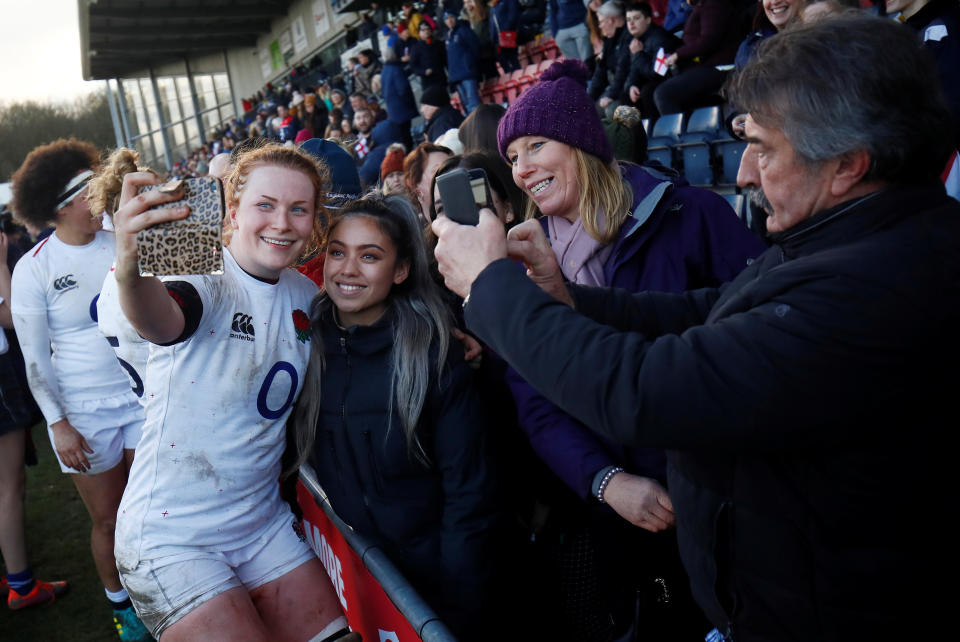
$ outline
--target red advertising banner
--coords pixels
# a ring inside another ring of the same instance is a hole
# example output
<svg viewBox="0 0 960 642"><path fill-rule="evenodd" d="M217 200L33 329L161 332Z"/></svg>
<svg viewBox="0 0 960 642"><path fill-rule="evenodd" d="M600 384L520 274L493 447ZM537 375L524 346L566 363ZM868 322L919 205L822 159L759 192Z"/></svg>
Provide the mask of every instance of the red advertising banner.
<svg viewBox="0 0 960 642"><path fill-rule="evenodd" d="M359 632L365 642L421 642L421 639L383 591L379 584L316 502L308 488L300 481L297 486L298 502L303 511L303 528L308 541L322 562L330 577L352 630Z"/></svg>

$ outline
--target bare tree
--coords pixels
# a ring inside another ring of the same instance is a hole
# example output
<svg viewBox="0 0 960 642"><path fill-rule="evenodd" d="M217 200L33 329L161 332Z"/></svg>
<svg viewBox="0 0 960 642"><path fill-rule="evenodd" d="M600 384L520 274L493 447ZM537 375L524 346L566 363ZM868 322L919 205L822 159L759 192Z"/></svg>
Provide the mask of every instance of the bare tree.
<svg viewBox="0 0 960 642"><path fill-rule="evenodd" d="M89 141L102 150L112 149L116 143L105 91L98 91L76 99L73 103L42 103L34 101L26 101L0 104L0 181L8 181L30 151L36 147L60 138L74 137Z"/></svg>

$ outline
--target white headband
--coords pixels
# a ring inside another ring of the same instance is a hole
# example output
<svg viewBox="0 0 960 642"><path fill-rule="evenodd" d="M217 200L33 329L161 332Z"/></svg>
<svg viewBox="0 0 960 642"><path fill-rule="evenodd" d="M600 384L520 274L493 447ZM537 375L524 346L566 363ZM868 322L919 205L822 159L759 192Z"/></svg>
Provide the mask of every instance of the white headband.
<svg viewBox="0 0 960 642"><path fill-rule="evenodd" d="M91 170L85 170L76 176L67 184L58 197L60 200L54 209L58 211L70 203L74 198L86 185L94 174Z"/></svg>

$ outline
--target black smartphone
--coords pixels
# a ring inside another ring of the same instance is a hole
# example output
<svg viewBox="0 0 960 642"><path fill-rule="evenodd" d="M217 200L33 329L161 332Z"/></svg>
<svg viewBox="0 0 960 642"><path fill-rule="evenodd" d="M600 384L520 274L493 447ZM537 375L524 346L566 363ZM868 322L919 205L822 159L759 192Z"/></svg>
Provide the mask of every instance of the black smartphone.
<svg viewBox="0 0 960 642"><path fill-rule="evenodd" d="M495 209L487 177L484 170L479 168L467 170L461 168L457 168L439 176L436 181L443 207L443 215L460 224L475 225L479 222L479 210L483 208Z"/></svg>

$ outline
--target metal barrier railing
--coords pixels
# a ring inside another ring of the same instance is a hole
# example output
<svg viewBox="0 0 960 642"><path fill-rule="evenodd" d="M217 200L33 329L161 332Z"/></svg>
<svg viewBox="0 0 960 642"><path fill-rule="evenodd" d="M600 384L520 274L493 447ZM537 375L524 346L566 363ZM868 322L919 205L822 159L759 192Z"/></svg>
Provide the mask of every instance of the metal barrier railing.
<svg viewBox="0 0 960 642"><path fill-rule="evenodd" d="M378 546L354 530L337 516L330 504L311 467L306 463L300 470L300 482L313 500L316 506L320 508L362 563L365 568L420 639L426 642L456 642L456 638L433 610Z"/></svg>

